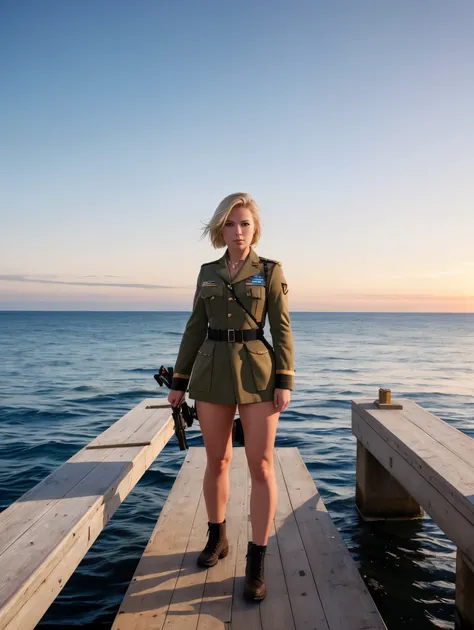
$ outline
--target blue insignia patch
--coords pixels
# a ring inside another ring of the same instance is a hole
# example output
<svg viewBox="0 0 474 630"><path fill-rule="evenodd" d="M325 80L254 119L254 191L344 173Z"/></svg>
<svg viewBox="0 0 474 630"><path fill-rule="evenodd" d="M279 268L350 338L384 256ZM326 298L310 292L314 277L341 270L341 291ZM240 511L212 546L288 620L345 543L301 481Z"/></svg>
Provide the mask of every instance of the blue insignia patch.
<svg viewBox="0 0 474 630"><path fill-rule="evenodd" d="M265 286L265 279L264 274L260 272L251 277L247 278L246 282L246 286Z"/></svg>

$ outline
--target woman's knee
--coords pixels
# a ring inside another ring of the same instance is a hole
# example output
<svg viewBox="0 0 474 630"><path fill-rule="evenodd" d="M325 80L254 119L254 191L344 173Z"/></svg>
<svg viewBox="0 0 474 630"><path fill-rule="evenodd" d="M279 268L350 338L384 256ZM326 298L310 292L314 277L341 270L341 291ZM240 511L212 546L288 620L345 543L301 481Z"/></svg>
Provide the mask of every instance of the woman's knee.
<svg viewBox="0 0 474 630"><path fill-rule="evenodd" d="M218 476L227 472L228 472L231 463L232 457L232 452L227 452L222 456L217 456L207 455L207 468L214 476Z"/></svg>
<svg viewBox="0 0 474 630"><path fill-rule="evenodd" d="M248 460L250 473L251 475L252 481L260 483L267 483L273 479L274 473L273 458L265 457L255 460Z"/></svg>

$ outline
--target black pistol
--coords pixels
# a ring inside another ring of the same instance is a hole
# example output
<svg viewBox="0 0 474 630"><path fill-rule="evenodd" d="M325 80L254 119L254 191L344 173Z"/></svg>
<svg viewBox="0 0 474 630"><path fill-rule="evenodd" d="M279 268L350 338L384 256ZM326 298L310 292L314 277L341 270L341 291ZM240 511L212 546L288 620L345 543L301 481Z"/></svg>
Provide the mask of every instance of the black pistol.
<svg viewBox="0 0 474 630"><path fill-rule="evenodd" d="M185 433L186 428L192 426L194 418L197 418L197 413L194 406L190 407L184 400L178 407L172 407L172 414L174 421L174 430L178 440L180 450L186 450L188 446ZM159 369L157 374L154 374L154 378L160 386L166 385L170 390L173 376L173 368L161 366Z"/></svg>
<svg viewBox="0 0 474 630"><path fill-rule="evenodd" d="M172 407L172 413L174 421L174 428L179 444L180 450L184 450L188 448L185 432L186 428L192 426L194 418L198 420L197 410L195 406L189 406L184 400L179 407ZM158 371L159 372L153 376L160 386L166 385L170 390L173 376L173 368L161 366ZM245 443L243 427L240 418L236 417L233 424L232 435L232 440L244 446Z"/></svg>

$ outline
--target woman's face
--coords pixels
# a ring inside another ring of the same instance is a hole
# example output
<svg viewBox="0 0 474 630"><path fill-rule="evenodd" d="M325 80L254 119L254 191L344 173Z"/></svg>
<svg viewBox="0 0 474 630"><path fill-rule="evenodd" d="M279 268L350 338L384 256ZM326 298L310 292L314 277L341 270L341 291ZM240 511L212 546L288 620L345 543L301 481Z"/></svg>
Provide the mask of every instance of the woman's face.
<svg viewBox="0 0 474 630"><path fill-rule="evenodd" d="M232 250L239 250L243 251L250 248L255 230L255 223L251 211L241 205L233 208L228 217L222 229L222 234L227 247Z"/></svg>

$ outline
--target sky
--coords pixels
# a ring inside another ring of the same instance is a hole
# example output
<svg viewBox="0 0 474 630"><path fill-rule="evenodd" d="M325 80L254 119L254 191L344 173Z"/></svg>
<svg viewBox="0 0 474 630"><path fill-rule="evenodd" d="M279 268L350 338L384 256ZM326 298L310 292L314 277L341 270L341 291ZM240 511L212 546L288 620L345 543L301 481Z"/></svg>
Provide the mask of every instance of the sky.
<svg viewBox="0 0 474 630"><path fill-rule="evenodd" d="M243 0L236 2L181 0L0 0L0 310L189 310L200 265L224 254L201 238L201 230L223 197L236 191L248 191L260 206L263 233L256 252L281 261L288 284L290 311L474 312L474 3L470 0L356 0Z"/></svg>

